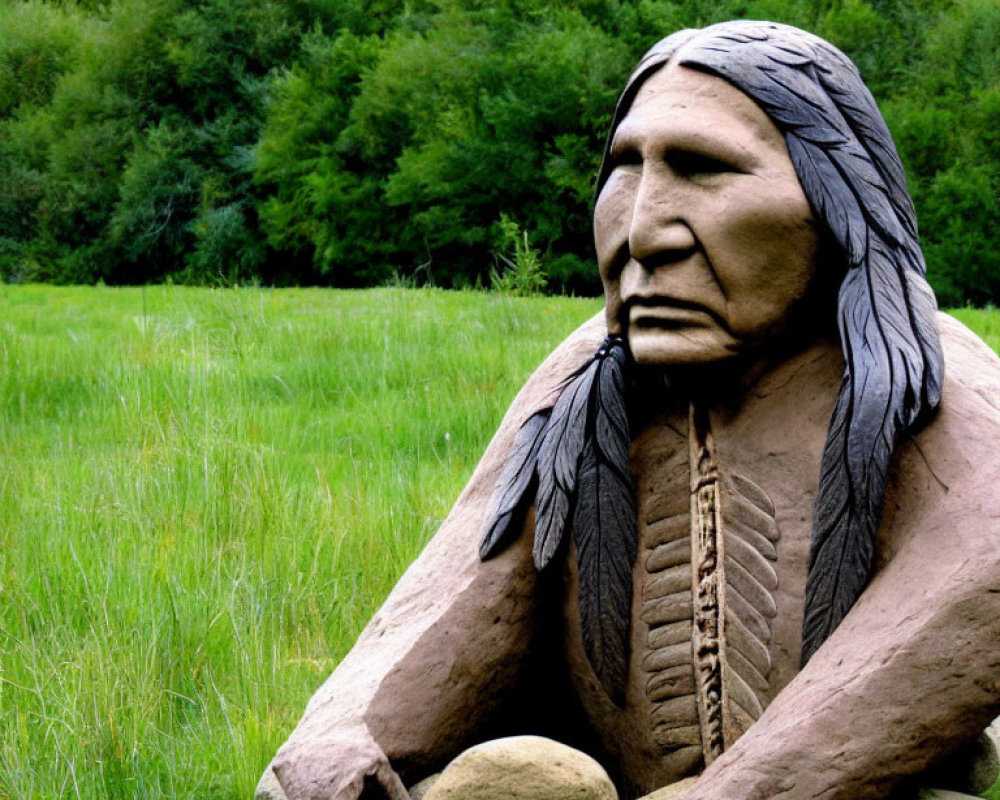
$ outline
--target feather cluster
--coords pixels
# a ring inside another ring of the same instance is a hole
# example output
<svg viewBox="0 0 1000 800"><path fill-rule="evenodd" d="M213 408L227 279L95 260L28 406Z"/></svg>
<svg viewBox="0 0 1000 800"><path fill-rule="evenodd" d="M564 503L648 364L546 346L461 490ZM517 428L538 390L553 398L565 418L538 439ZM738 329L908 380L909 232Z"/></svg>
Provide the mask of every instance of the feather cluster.
<svg viewBox="0 0 1000 800"><path fill-rule="evenodd" d="M846 367L823 455L814 515L803 632L803 664L844 618L862 592L870 576L889 463L898 438L938 404L942 379L942 357L934 316L936 304L926 280L913 209L901 165L885 123L854 65L834 47L804 32L769 23L724 24L705 30L719 33L701 38L685 51L682 62L719 74L756 101L782 130L804 193L847 257L847 272L839 292L839 323Z"/></svg>
<svg viewBox="0 0 1000 800"><path fill-rule="evenodd" d="M534 414L522 425L498 485L498 506L479 549L483 560L499 552L521 529L528 507L535 505L534 563L543 570L560 550L572 529L579 572L579 602L584 648L597 677L613 702L622 704L627 677L629 624L631 619L632 567L636 553L636 515L635 494L629 467L630 434L626 400L627 351L620 337L609 336L592 359L567 382L553 407Z"/></svg>

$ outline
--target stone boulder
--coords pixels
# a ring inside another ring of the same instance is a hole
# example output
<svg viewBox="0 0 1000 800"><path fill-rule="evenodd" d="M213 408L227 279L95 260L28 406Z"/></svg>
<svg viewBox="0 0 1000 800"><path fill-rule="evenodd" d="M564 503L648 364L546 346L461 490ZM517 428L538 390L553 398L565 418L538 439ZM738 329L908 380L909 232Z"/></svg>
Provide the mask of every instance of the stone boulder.
<svg viewBox="0 0 1000 800"><path fill-rule="evenodd" d="M424 800L619 800L616 791L608 775L598 762L586 754L555 741L535 736L520 736L489 741L469 749L453 760L424 795Z"/></svg>

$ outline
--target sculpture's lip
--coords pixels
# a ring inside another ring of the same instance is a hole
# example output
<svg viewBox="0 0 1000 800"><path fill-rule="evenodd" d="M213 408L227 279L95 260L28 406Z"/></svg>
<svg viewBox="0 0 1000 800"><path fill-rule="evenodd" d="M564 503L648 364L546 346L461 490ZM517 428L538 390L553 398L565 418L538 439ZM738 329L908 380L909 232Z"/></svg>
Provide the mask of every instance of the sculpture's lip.
<svg viewBox="0 0 1000 800"><path fill-rule="evenodd" d="M637 297L627 300L628 320L630 327L652 327L659 328L692 325L703 325L716 321L716 314L706 306L695 302L676 298L660 297Z"/></svg>

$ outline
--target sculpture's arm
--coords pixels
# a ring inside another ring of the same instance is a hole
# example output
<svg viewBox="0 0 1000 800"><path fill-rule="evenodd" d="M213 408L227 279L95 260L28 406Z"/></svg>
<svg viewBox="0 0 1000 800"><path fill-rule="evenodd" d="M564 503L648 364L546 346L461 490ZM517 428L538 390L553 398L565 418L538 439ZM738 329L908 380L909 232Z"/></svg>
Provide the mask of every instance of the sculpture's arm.
<svg viewBox="0 0 1000 800"><path fill-rule="evenodd" d="M837 632L740 741L709 768L684 800L859 799L888 797L901 776L916 775L988 723L1000 704L1000 575L997 554L970 553L966 558L939 559L939 551L930 550L931 558L910 560L909 568L887 569Z"/></svg>
<svg viewBox="0 0 1000 800"><path fill-rule="evenodd" d="M1000 461L995 448L1000 439L1000 365L990 353L974 359L977 371L959 368L961 352L949 353L948 369L964 378L947 383L938 420L916 440L900 449L895 490L886 499L886 518L880 538L883 564L847 618L801 672L784 688L754 726L705 772L684 800L770 800L886 798L902 777L913 776L985 727L1000 708L1000 487Z"/></svg>
<svg viewBox="0 0 1000 800"><path fill-rule="evenodd" d="M604 334L602 318L595 317L564 342L531 378L519 394L470 481L437 534L399 582L346 657L311 700L303 718L268 769L258 796L280 798L274 779L288 799L353 800L361 795L404 800L403 782L417 779L468 745L499 704L509 699L534 632L537 618L537 576L531 558L531 542L518 540L497 558L481 563L477 550L494 503L494 488L517 429L530 414L552 403L564 378L592 354Z"/></svg>

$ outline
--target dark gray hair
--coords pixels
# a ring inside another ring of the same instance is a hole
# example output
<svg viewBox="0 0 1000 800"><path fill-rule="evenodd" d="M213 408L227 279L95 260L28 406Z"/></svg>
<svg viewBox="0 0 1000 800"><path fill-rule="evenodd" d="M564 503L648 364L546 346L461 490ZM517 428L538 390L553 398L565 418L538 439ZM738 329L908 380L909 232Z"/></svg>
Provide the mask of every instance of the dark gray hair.
<svg viewBox="0 0 1000 800"><path fill-rule="evenodd" d="M926 279L914 211L899 158L880 112L853 62L821 38L790 26L756 21L736 21L676 33L660 41L642 58L619 99L608 142L646 79L675 57L679 64L724 78L755 101L783 133L794 168L813 211L842 253L844 275L838 294L838 324L846 366L825 445L814 512L803 630L803 665L843 619L870 578L890 459L900 437L921 423L939 402L943 365L935 319L936 303ZM596 187L599 194L611 171L607 147Z"/></svg>

